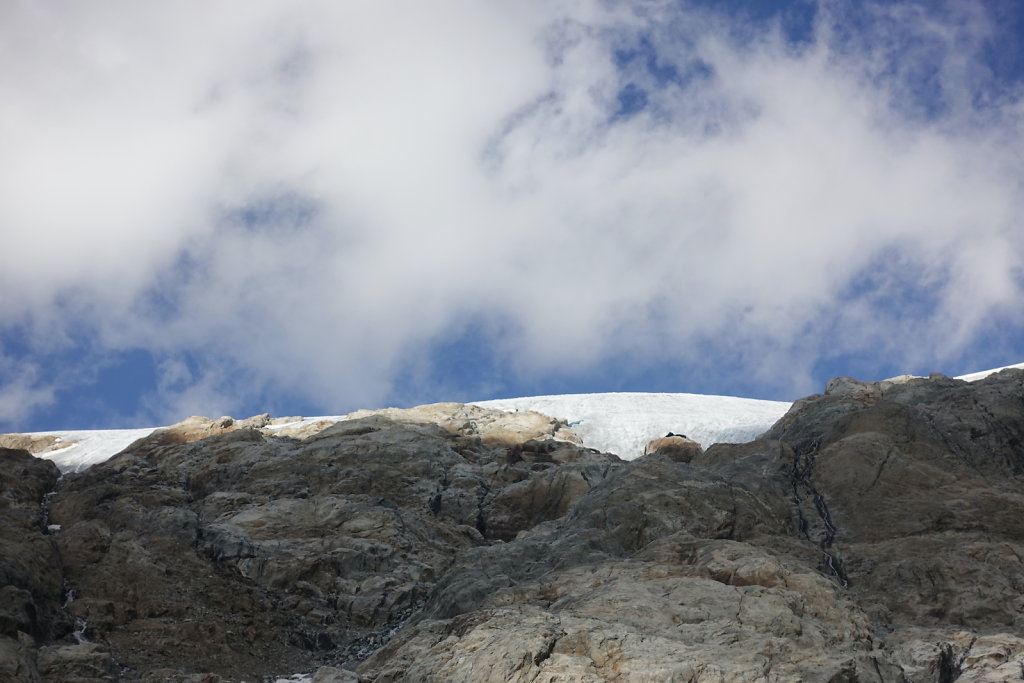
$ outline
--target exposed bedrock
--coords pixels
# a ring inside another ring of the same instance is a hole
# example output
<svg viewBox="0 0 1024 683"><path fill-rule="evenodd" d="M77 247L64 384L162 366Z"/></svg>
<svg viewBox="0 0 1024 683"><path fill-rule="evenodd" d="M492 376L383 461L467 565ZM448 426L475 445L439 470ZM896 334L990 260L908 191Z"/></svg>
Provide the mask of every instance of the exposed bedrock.
<svg viewBox="0 0 1024 683"><path fill-rule="evenodd" d="M256 680L306 671L326 681L1013 681L1024 678L1024 373L1014 369L971 384L938 376L872 384L840 377L821 395L803 399L761 439L745 444L718 444L680 458L656 453L628 462L578 446L557 419L502 414L453 404L370 414L288 437L261 426L194 421L174 437L159 431L105 463L57 482L56 469L20 451L0 451L1 592L0 680Z"/></svg>
<svg viewBox="0 0 1024 683"><path fill-rule="evenodd" d="M36 657L38 644L59 639L71 633L71 622L61 610L63 596L61 563L54 538L48 534L45 507L48 493L53 490L59 476L56 466L49 462L35 458L24 450L0 448L0 680L40 681Z"/></svg>
<svg viewBox="0 0 1024 683"><path fill-rule="evenodd" d="M1020 494L1024 401L1023 372L1009 371L973 385L941 377L896 383L866 384L844 379L831 383L827 394L803 400L761 440L741 445L717 444L687 464L649 455L619 469L582 497L564 517L535 527L513 543L467 550L443 578L418 617L359 669L369 680L445 680L914 681L1020 680L1024 675L1024 563L1024 499Z"/></svg>
<svg viewBox="0 0 1024 683"><path fill-rule="evenodd" d="M122 678L161 677L180 670L251 679L310 669L314 664L349 664L365 657L416 612L460 551L513 537L526 528L562 515L578 497L622 464L616 457L588 450L564 441L486 442L457 430L372 416L337 423L302 440L264 434L260 427L193 419L139 441L107 462L66 478L48 505L49 519L62 528L55 536L38 535L57 556L39 564L55 568L55 603L60 607L62 581L73 597L59 614L66 622L82 624L81 638L111 656ZM47 656L66 672L77 656L84 672L97 670L80 649ZM64 634L41 634L67 648L79 647L66 627ZM557 421L545 418L545 427L526 434L543 437L558 429ZM494 431L501 413L475 409ZM30 501L30 509L40 514L40 493Z"/></svg>

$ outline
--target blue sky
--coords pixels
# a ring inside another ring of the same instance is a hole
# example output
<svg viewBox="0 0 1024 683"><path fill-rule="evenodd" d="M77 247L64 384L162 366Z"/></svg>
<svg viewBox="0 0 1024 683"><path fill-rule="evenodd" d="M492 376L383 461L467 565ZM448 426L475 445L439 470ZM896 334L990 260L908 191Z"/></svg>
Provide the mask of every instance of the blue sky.
<svg viewBox="0 0 1024 683"><path fill-rule="evenodd" d="M678 391L790 400L819 390L832 375L877 379L904 373L961 373L1024 361L1024 6L1008 0L929 2L480 2L7 3L0 11L0 245L0 432L167 424L193 414L338 414L365 407L573 392Z"/></svg>

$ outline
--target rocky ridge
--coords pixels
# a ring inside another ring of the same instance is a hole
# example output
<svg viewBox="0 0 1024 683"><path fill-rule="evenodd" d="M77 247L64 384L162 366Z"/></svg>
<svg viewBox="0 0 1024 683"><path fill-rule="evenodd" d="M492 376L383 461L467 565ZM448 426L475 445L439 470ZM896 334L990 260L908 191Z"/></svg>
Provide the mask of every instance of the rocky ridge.
<svg viewBox="0 0 1024 683"><path fill-rule="evenodd" d="M451 404L359 415L311 433L287 435L258 422L195 421L149 436L102 465L59 479L55 466L16 450L1 450L0 680L260 680L307 670L323 681L1014 681L1024 680L1024 370L1007 370L972 384L939 376L868 384L840 377L821 394L799 401L767 434L747 444L719 444L675 458L656 453L629 462L579 446L563 421Z"/></svg>

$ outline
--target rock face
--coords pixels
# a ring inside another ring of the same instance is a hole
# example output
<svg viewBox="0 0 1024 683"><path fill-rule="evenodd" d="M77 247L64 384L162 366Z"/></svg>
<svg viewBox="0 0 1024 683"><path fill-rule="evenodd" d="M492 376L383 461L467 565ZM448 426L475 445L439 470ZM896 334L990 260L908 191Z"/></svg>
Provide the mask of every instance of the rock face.
<svg viewBox="0 0 1024 683"><path fill-rule="evenodd" d="M365 657L417 610L458 554L471 547L514 538L520 531L563 514L573 502L622 464L617 458L557 441L529 441L499 446L434 425L394 421L378 414L337 423L302 440L263 434L264 422L194 419L152 434L101 466L65 478L47 504L48 522L61 526L58 534L46 536L42 520L44 495L57 483L56 467L14 450L4 472L22 487L14 490L25 520L8 534L16 538L31 526L33 544L18 549L19 573L10 572L3 590L24 597L47 593L11 618L4 657L12 676L31 680L33 666L56 679L101 679L115 674L124 679L166 680L182 672L211 672L234 681L308 670L315 664L351 665ZM472 414L499 430L504 414L475 408ZM42 614L47 609L43 626L25 615ZM29 480L19 468L42 472ZM512 431L521 421L514 416L509 421Z"/></svg>
<svg viewBox="0 0 1024 683"><path fill-rule="evenodd" d="M1004 663L1018 679L1022 674L1018 636L1024 635L1024 446L1024 373L1012 369L971 385L939 376L886 387L834 381L825 396L806 399L774 427L767 437L780 439L792 449L793 496L799 513L802 537L816 543L837 580L848 584L864 613L890 633L886 638L899 656L919 668L915 655L945 641L953 651L974 652L953 635L967 626L977 634L1000 634L1017 644L1008 651ZM962 653L943 659L949 676L968 664Z"/></svg>
<svg viewBox="0 0 1024 683"><path fill-rule="evenodd" d="M1017 681L1023 678L1024 499L1020 494L1024 436L1024 373L1008 372L973 385L940 377L872 385L845 379L831 384L826 394L801 401L764 439L745 445L716 445L687 463L652 454L618 469L557 520L541 524L509 544L469 549L448 571L421 612L395 638L360 665L360 674L374 681L454 680L781 681Z"/></svg>
<svg viewBox="0 0 1024 683"><path fill-rule="evenodd" d="M106 463L59 481L54 467L21 451L0 451L0 548L0 680L255 680L307 671L326 681L1020 681L1024 674L1024 372L1012 369L972 384L941 377L868 384L840 377L823 394L802 400L761 439L747 444L722 444L680 458L656 452L628 463L575 445L557 421L449 404L356 416L300 439L273 433L265 425L192 421L173 436L158 431Z"/></svg>
<svg viewBox="0 0 1024 683"><path fill-rule="evenodd" d="M54 538L47 535L43 504L47 493L56 485L59 474L55 464L32 457L27 451L0 448L0 680L40 681L35 655L36 643L63 639L72 632L72 621L61 609L63 596L61 564Z"/></svg>

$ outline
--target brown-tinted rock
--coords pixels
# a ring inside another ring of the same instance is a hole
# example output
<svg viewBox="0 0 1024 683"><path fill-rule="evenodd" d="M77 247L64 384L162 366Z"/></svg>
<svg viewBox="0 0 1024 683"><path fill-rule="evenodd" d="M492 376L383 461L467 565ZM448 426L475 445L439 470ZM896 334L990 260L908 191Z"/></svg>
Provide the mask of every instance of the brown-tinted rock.
<svg viewBox="0 0 1024 683"><path fill-rule="evenodd" d="M401 423L424 425L437 425L454 434L479 437L485 444L511 446L533 440L553 440L582 445L582 440L568 426L566 422L533 411L507 412L458 403L437 403L406 409L388 409L373 411L358 411L349 415L348 419L356 419L373 415L379 415Z"/></svg>
<svg viewBox="0 0 1024 683"><path fill-rule="evenodd" d="M150 436L146 437L142 441L155 442L163 445L187 443L238 430L258 430L266 427L272 422L268 413L241 420L237 420L228 416L213 419L201 416L193 416L173 425L155 430Z"/></svg>
<svg viewBox="0 0 1024 683"><path fill-rule="evenodd" d="M0 434L0 448L15 450L24 450L33 454L37 454L69 446L74 442L61 442L55 435L13 434Z"/></svg>
<svg viewBox="0 0 1024 683"><path fill-rule="evenodd" d="M676 462L688 463L704 452L699 443L681 435L670 435L650 441L645 447L644 455L663 455Z"/></svg>
<svg viewBox="0 0 1024 683"><path fill-rule="evenodd" d="M266 427L261 430L267 436L288 437L300 440L310 437L337 423L337 420L315 420L317 421L306 423L299 423L291 426L273 427L274 428Z"/></svg>

